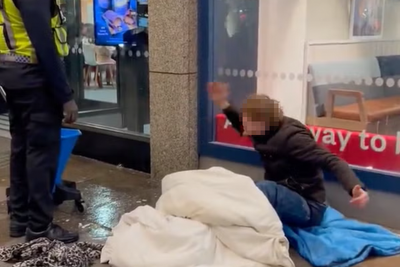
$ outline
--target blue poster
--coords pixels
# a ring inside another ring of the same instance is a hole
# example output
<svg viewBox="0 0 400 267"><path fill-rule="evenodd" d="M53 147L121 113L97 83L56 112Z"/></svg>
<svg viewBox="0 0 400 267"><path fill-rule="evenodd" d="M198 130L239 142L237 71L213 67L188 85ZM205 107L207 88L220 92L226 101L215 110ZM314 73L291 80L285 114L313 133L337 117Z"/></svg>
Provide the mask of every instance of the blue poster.
<svg viewBox="0 0 400 267"><path fill-rule="evenodd" d="M137 4L136 0L94 0L94 12L95 34L95 43L98 45L112 46L119 45L124 43L124 33L130 30L133 30L137 28Z"/></svg>

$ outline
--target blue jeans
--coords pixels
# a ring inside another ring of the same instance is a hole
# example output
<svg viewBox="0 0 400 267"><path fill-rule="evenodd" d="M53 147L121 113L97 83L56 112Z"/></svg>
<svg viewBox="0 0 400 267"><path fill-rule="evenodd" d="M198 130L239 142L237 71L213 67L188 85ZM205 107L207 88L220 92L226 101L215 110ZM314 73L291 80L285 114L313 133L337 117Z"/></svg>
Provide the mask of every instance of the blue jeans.
<svg viewBox="0 0 400 267"><path fill-rule="evenodd" d="M276 211L283 224L296 227L306 227L318 225L321 223L327 205L313 201L307 200L294 191L293 191L286 187L271 181L261 181L256 183L256 186L262 191Z"/></svg>

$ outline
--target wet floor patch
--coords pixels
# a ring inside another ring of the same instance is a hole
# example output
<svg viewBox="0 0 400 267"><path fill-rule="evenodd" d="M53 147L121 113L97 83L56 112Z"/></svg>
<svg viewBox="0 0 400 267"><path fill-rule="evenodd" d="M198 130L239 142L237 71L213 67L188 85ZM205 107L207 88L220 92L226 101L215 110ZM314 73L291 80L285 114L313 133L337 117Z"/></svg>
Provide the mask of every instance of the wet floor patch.
<svg viewBox="0 0 400 267"><path fill-rule="evenodd" d="M124 213L129 212L141 205L154 205L159 196L160 188L160 181L154 182L150 180L148 175L141 173L77 156L73 156L69 161L62 179L64 179L76 182L84 197L87 208L83 214L76 210L72 201L66 202L56 208L54 222L71 231L79 231L82 241L99 242L104 242L111 233L112 228L117 224L120 218ZM9 221L7 210L5 190L9 184L9 140L0 137L0 245L14 244L23 241L23 239L10 239L8 229ZM3 265L0 262L0 266L11 266L7 264Z"/></svg>
<svg viewBox="0 0 400 267"><path fill-rule="evenodd" d="M82 214L75 209L73 202L67 202L60 206L58 209L66 214L69 214L69 216L96 223L104 227L111 228L117 224L120 218L124 213L129 212L141 205L149 205L153 206L158 196L154 193L152 189L148 189L141 187L137 187L133 190L129 190L119 191L112 188L92 183L91 181L78 184L78 188L82 194L86 204L86 211ZM118 184L118 178L113 182Z"/></svg>

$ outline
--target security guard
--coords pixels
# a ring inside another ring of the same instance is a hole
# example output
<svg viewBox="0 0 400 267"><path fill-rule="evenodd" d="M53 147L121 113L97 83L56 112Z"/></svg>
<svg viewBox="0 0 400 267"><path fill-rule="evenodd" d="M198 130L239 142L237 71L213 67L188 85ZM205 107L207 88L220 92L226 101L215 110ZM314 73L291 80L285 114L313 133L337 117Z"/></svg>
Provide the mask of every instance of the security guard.
<svg viewBox="0 0 400 267"><path fill-rule="evenodd" d="M69 86L63 66L62 57L68 55L68 46L66 42L66 32L62 27L63 17L56 0L0 0L0 84L6 91L9 109L10 131L12 139L11 144L10 185L10 202L11 210L10 237L21 237L25 235L28 241L41 237L62 241L67 243L74 242L79 238L78 234L67 231L52 223L54 209L52 191L57 165L60 143L60 133L63 118L66 123L73 123L77 118L78 109L73 97L73 92Z"/></svg>

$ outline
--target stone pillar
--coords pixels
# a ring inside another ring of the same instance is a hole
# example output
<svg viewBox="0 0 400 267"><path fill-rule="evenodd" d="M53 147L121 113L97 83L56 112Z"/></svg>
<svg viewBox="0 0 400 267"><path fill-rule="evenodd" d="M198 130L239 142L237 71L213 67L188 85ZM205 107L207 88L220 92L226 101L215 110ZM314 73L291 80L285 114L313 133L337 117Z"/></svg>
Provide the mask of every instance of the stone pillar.
<svg viewBox="0 0 400 267"><path fill-rule="evenodd" d="M198 168L197 137L197 4L197 0L149 0L149 32L150 88L150 115L151 137L151 169L152 177L159 179L172 172Z"/></svg>

